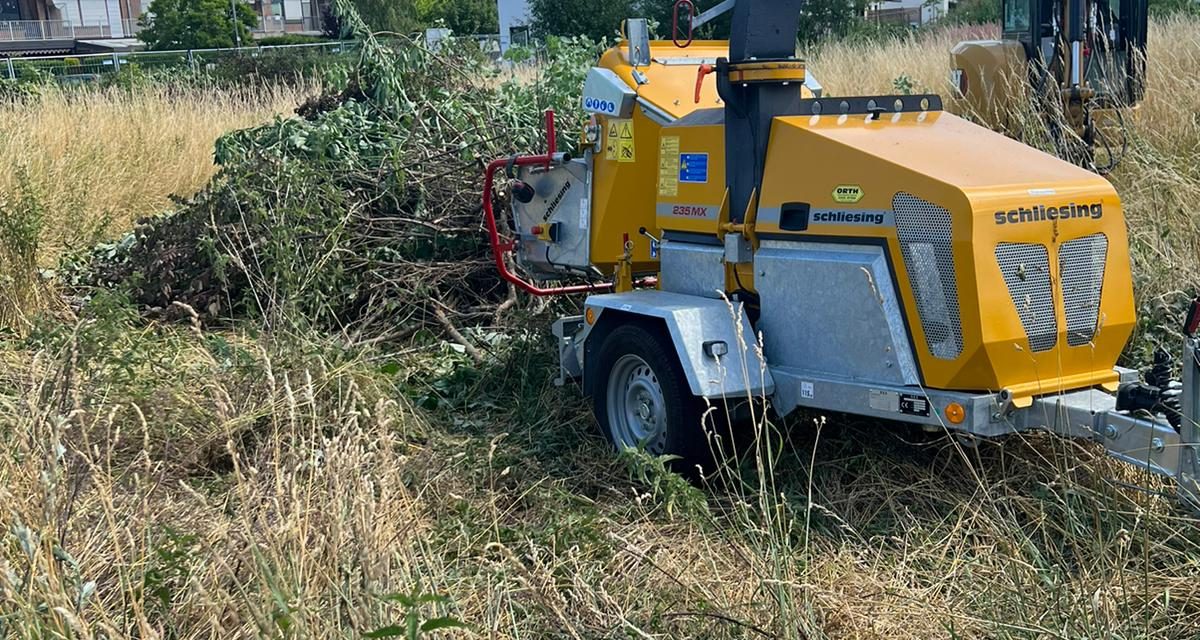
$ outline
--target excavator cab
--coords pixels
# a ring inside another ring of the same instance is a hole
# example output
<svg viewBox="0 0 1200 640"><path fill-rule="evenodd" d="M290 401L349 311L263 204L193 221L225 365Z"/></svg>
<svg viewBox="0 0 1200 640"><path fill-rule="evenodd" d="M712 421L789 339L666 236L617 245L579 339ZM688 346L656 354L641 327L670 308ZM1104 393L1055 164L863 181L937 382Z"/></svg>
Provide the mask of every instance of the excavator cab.
<svg viewBox="0 0 1200 640"><path fill-rule="evenodd" d="M952 79L962 109L998 129L1012 131L1024 103L1038 104L1041 115L1061 154L1102 173L1114 166L1124 144L1123 110L1136 105L1144 98L1148 10L1148 0L1002 0L1001 39L961 42L952 51ZM1106 147L1106 163L1096 164L1095 148Z"/></svg>
<svg viewBox="0 0 1200 640"><path fill-rule="evenodd" d="M1071 83L1069 60L1069 30L1062 25L1070 25L1072 12L1077 8L1082 12L1081 77L1083 83L1093 88L1098 98L1111 103L1133 105L1140 101L1144 94L1145 56L1147 32L1147 0L1087 0L1080 2L1063 2L1055 0L1004 0L1002 4L1002 39L1019 42L1024 51L1032 78L1036 80L1046 71L1061 84Z"/></svg>

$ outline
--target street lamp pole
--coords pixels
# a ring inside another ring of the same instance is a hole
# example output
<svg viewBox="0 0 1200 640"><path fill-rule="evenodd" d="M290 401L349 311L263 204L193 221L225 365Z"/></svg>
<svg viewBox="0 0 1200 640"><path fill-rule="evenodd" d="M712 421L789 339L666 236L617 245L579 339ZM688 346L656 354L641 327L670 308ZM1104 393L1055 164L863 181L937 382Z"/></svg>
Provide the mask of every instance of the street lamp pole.
<svg viewBox="0 0 1200 640"><path fill-rule="evenodd" d="M240 35L240 30L238 27L238 23L236 7L236 2L239 0L230 0L231 12L231 23L234 35L235 46L240 49L242 45Z"/></svg>

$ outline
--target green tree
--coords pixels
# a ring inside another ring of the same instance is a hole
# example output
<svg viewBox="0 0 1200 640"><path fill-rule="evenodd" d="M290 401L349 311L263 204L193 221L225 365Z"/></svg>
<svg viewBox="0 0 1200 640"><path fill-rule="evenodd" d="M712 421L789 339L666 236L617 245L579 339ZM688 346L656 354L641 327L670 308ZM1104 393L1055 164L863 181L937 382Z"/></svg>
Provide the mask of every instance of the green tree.
<svg viewBox="0 0 1200 640"><path fill-rule="evenodd" d="M798 37L802 43L812 43L841 38L861 32L863 25L863 0L856 0L852 3L845 0L807 0L804 5L799 24Z"/></svg>
<svg viewBox="0 0 1200 640"><path fill-rule="evenodd" d="M1179 14L1183 15L1200 16L1200 3L1195 0L1149 0L1149 15L1160 18Z"/></svg>
<svg viewBox="0 0 1200 640"><path fill-rule="evenodd" d="M353 0L353 5L363 20L374 33L387 32L401 34L407 34L420 30L421 26L419 21L416 3L412 0Z"/></svg>
<svg viewBox="0 0 1200 640"><path fill-rule="evenodd" d="M952 22L958 24L985 25L999 25L1001 18L1001 0L960 0L956 5L952 7L947 17Z"/></svg>
<svg viewBox="0 0 1200 640"><path fill-rule="evenodd" d="M655 36L666 39L671 39L674 3L661 0L640 0L635 7L640 11L640 17L649 18L656 27ZM726 14L712 21L698 29L694 35L696 39L728 39L731 28L731 12ZM702 13L719 4L723 0L695 0L697 13Z"/></svg>
<svg viewBox="0 0 1200 640"><path fill-rule="evenodd" d="M258 17L251 6L243 2L232 3L227 0L153 0L146 13L138 20L141 30L138 35L151 51L234 47L239 39L244 46L252 44L250 29L256 26Z"/></svg>
<svg viewBox="0 0 1200 640"><path fill-rule="evenodd" d="M541 36L555 35L562 36L573 36L582 35L593 39L612 38L617 32L622 22L631 17L637 17L634 10L637 6L637 0L531 0L529 5L535 32Z"/></svg>
<svg viewBox="0 0 1200 640"><path fill-rule="evenodd" d="M674 3L664 0L616 0L609 2L596 2L592 0L531 0L530 7L536 33L540 35L585 35L594 39L613 36L620 27L622 21L631 17L648 17L654 26L657 37L667 39L671 38ZM800 18L798 36L801 43L811 43L829 39L856 36L888 35L888 29L872 29L862 18L866 0L807 0ZM727 14L702 27L694 34L698 38L726 39L730 34L731 16ZM697 11L702 12L717 5L722 0L696 0Z"/></svg>
<svg viewBox="0 0 1200 640"><path fill-rule="evenodd" d="M493 34L499 31L497 4L494 0L417 0L417 13L420 20L425 26L432 26L441 23L458 35Z"/></svg>

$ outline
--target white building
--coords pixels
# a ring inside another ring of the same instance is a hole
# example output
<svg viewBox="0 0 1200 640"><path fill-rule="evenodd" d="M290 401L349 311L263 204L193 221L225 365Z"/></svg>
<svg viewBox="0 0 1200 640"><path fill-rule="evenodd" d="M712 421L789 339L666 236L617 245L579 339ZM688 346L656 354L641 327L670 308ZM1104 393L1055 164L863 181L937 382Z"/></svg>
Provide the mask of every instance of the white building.
<svg viewBox="0 0 1200 640"><path fill-rule="evenodd" d="M532 20L527 0L498 0L498 9L501 51L505 52L512 46L522 46L527 44L529 40L529 31Z"/></svg>
<svg viewBox="0 0 1200 640"><path fill-rule="evenodd" d="M139 18L148 11L152 0L0 0L0 55L19 55L73 53L85 48L124 49L139 46L135 39ZM237 0L251 5L259 17L255 30L256 35L288 33L317 33L321 31L322 11L330 0Z"/></svg>
<svg viewBox="0 0 1200 640"><path fill-rule="evenodd" d="M867 7L866 18L876 22L905 24L916 27L935 21L947 15L950 5L950 0L884 0L869 3Z"/></svg>
<svg viewBox="0 0 1200 640"><path fill-rule="evenodd" d="M269 33L316 33L321 31L322 12L325 6L329 4L329 0L253 0L251 3L260 17L258 32Z"/></svg>

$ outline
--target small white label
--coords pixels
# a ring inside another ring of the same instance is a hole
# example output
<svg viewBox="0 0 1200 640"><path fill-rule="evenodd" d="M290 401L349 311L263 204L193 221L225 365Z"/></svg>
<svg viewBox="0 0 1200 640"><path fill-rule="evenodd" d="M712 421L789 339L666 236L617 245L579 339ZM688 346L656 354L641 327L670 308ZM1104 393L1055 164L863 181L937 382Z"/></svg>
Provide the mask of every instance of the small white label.
<svg viewBox="0 0 1200 640"><path fill-rule="evenodd" d="M869 395L869 408L879 411L898 413L900 410L900 398L899 393L879 390L870 390Z"/></svg>
<svg viewBox="0 0 1200 640"><path fill-rule="evenodd" d="M579 229L584 230L588 229L588 222L590 215L590 204L589 199L585 197L580 199L579 216Z"/></svg>
<svg viewBox="0 0 1200 640"><path fill-rule="evenodd" d="M801 397L804 399L814 399L814 386L812 382L801 381Z"/></svg>
<svg viewBox="0 0 1200 640"><path fill-rule="evenodd" d="M1051 196L1056 195L1056 190L1051 188L1042 188L1038 189L1029 189L1027 193L1031 196Z"/></svg>

